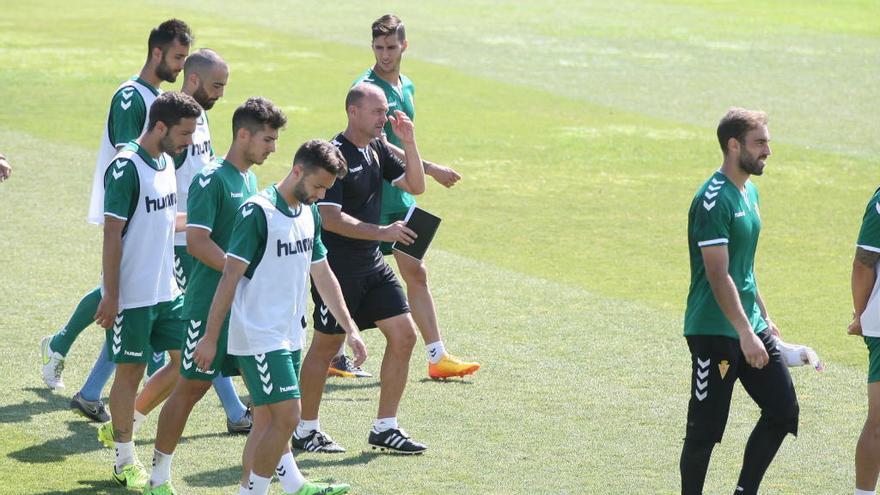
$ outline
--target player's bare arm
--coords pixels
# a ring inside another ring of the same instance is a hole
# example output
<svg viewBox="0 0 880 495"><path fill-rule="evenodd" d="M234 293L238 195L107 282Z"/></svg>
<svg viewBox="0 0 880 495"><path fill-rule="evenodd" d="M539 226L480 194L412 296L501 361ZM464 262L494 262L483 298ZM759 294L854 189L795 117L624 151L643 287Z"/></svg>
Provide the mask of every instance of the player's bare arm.
<svg viewBox="0 0 880 495"><path fill-rule="evenodd" d="M175 219L175 232L185 232L186 230L187 216L186 212L177 212Z"/></svg>
<svg viewBox="0 0 880 495"><path fill-rule="evenodd" d="M225 253L210 237L211 232L204 228L192 226L186 227L187 248L187 252L201 262L213 269L219 272L223 272L226 259Z"/></svg>
<svg viewBox="0 0 880 495"><path fill-rule="evenodd" d="M412 244L417 236L415 232L405 226L405 222L399 221L383 226L363 222L341 211L339 207L331 205L319 205L323 227L329 231L347 237L355 239L376 240L387 242L400 242L406 245Z"/></svg>
<svg viewBox="0 0 880 495"><path fill-rule="evenodd" d="M95 320L97 324L106 329L111 327L118 313L120 266L122 254L122 234L126 221L107 215L105 217L102 258L103 280L103 289L102 298L95 315Z"/></svg>
<svg viewBox="0 0 880 495"><path fill-rule="evenodd" d="M354 355L355 366L360 366L367 359L367 351L356 324L352 319L345 304L343 295L337 280L326 259L311 264L310 272L313 282L321 298L333 316L346 333L346 340Z"/></svg>
<svg viewBox="0 0 880 495"><path fill-rule="evenodd" d="M414 124L405 113L398 110L393 115L388 117L394 133L402 143L405 157L406 171L402 177L391 184L411 194L416 195L422 194L425 190L425 173L415 139Z"/></svg>
<svg viewBox="0 0 880 495"><path fill-rule="evenodd" d="M876 264L880 259L880 253L868 250L857 246L854 258L851 277L851 287L854 311L853 316L853 320L848 327L848 333L852 335L861 335L862 333L860 318L866 307L876 279Z"/></svg>
<svg viewBox="0 0 880 495"><path fill-rule="evenodd" d="M11 166L4 155L0 154L0 183L6 180L11 176L12 170Z"/></svg>
<svg viewBox="0 0 880 495"><path fill-rule="evenodd" d="M778 337L781 333L775 322L771 319L765 304L759 290L756 290L757 293L756 302L760 309L762 317L768 325L768 329L773 335Z"/></svg>
<svg viewBox="0 0 880 495"><path fill-rule="evenodd" d="M437 182L445 187L450 188L456 184L462 177L457 171L450 167L445 166L426 160L422 160L422 164L425 174L431 177ZM387 136L383 135L383 139L386 146L400 159L405 160L404 150L387 140Z"/></svg>
<svg viewBox="0 0 880 495"><path fill-rule="evenodd" d="M761 341L753 331L744 310L735 285L729 274L729 257L726 244L701 247L701 251L706 271L706 276L718 304L724 314L732 324L739 337L740 345L749 365L759 369L768 363L769 357Z"/></svg>
<svg viewBox="0 0 880 495"><path fill-rule="evenodd" d="M197 366L202 369L209 369L216 355L217 349L217 343L222 325L231 307L237 285L248 267L248 263L232 257L228 257L224 266L222 275L216 291L210 308L206 325L205 335L200 340L194 352L194 360Z"/></svg>

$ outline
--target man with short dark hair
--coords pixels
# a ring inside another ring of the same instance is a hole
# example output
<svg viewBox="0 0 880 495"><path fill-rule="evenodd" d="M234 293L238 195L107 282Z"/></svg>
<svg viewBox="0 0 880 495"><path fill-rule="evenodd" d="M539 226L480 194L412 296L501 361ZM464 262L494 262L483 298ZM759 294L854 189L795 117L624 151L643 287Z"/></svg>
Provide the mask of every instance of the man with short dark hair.
<svg viewBox="0 0 880 495"><path fill-rule="evenodd" d="M286 125L287 120L282 111L269 100L254 96L238 107L233 115L233 141L226 155L204 168L189 182L186 236L187 248L194 258L194 265L190 273L190 283L184 299L183 316L187 322L186 336L182 350L180 377L161 411L158 424L149 493L156 495L174 493L170 480L172 457L182 434L192 408L202 398L212 382L238 374L238 366L234 359L226 354L226 321L220 328L218 352L214 362L207 367L194 366L193 354L197 344L204 334L209 309L221 275L236 213L245 200L257 192L257 178L251 170L252 166L262 164L274 150L280 130Z"/></svg>
<svg viewBox="0 0 880 495"><path fill-rule="evenodd" d="M384 242L379 246L383 255L393 254L406 286L408 302L412 312L412 317L423 338L426 348L429 376L434 379L468 375L476 372L480 367L479 363L465 361L447 352L442 338L433 296L429 288L427 271L424 262L392 250L390 242ZM414 121L414 83L401 72L402 55L408 46L404 23L394 14L386 14L372 24L372 48L376 63L356 80L355 85L364 82L375 85L383 91L388 102L388 116L393 116L394 112L401 111ZM416 206L413 195L383 180L382 189L382 213L378 224L387 225L405 218L410 208ZM461 177L455 170L423 159L424 172L446 187L452 187ZM347 377L371 376L359 368L352 366L341 348L328 370L331 375ZM385 143L399 158L403 158L402 144L388 120L384 128Z"/></svg>
<svg viewBox="0 0 880 495"><path fill-rule="evenodd" d="M181 314L183 299L173 273L173 238L177 221L176 181L173 160L168 154L175 155L191 144L197 121L203 110L192 97L178 92L160 94L150 107L147 131L115 155L105 174L102 297L96 313L96 323L106 329L107 346L117 368L109 396L116 456L113 474L114 481L124 486L143 489L149 477L134 452L133 433L135 396L152 351L169 352L172 362L146 383L143 393L164 397L177 378L185 323Z"/></svg>
<svg viewBox="0 0 880 495"><path fill-rule="evenodd" d="M326 301L333 315L339 320L358 361L365 359L366 351L355 324L347 311L339 285L327 262L321 235L321 216L313 203L321 198L346 171L346 163L341 153L327 141L313 140L302 145L295 155L290 173L278 183L249 198L237 212L222 275L207 318L207 330L196 348L194 362L199 368L208 369L224 351L220 342L225 318L229 317L226 353L235 357L255 405L254 425L245 447L240 494L266 495L273 475L278 476L285 493L300 495L340 495L349 492L348 484L325 485L307 482L299 470L287 443L299 419L300 407L299 367L305 327L303 323L310 275L314 290Z"/></svg>
<svg viewBox="0 0 880 495"><path fill-rule="evenodd" d="M379 241L412 243L416 234L400 221L385 226L380 223L382 181L386 180L413 194L420 194L425 190L424 173L415 139L414 126L405 113L397 110L391 118L386 116L388 103L383 92L375 85L363 83L351 88L346 98L347 128L333 140L348 164L348 174L336 182L323 199L318 202L323 222L322 238L327 247L329 265L338 278L348 311L360 329L379 327L387 342L381 369L381 390L377 417L367 440L374 448L415 455L426 450L426 446L413 440L398 426L397 411L406 383L412 350L416 340L416 331L401 285L379 251ZM338 325L323 294L313 289L315 333L302 367L302 418L293 436L292 445L301 450L325 452L342 452L346 451L319 428L318 414L329 363L344 340L345 327ZM395 156L380 137L385 122L388 118L405 151L405 163Z"/></svg>
<svg viewBox="0 0 880 495"><path fill-rule="evenodd" d="M103 223L104 177L113 156L124 146L141 135L146 129L148 122L148 110L160 92L161 82L174 82L184 65L193 37L189 27L182 21L170 18L152 30L149 37L147 58L139 74L118 87L112 98L100 145L94 174L88 221L99 225ZM53 389L64 388L62 376L65 358L73 343L82 331L94 322L96 310L101 299L100 288L96 288L82 298L67 323L56 334L43 338L40 343L42 360L42 377L47 386ZM75 395L71 402L71 408L93 421L102 422L110 421L100 397L102 388L113 371L112 363L104 356L100 356L82 390ZM159 353L147 369L152 374L163 364L163 356Z"/></svg>
<svg viewBox="0 0 880 495"><path fill-rule="evenodd" d="M761 410L761 415L747 443L735 494L755 495L765 472L787 434L797 434L799 407L789 371L777 347L779 330L770 319L756 283L754 261L761 224L757 189L749 178L763 173L766 158L771 154L766 114L733 107L720 121L716 134L724 156L722 166L698 190L690 207L688 218L688 240L691 269L691 280L684 322L684 332L690 351L693 370L685 439L680 460L682 495L701 494L714 444L721 441L727 420L734 383L738 379Z"/></svg>

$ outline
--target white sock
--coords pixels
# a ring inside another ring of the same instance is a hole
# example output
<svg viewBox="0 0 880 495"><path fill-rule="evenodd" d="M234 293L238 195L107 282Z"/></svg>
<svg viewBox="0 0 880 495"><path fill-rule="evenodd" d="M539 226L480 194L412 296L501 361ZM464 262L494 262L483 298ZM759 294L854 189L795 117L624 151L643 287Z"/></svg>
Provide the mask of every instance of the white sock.
<svg viewBox="0 0 880 495"><path fill-rule="evenodd" d="M150 483L151 487L156 487L170 480L173 454L166 454L154 449L153 464L150 479Z"/></svg>
<svg viewBox="0 0 880 495"><path fill-rule="evenodd" d="M305 484L306 480L298 468L293 457L292 453L289 451L282 455L278 466L276 469L276 473L283 488L286 493L295 493Z"/></svg>
<svg viewBox="0 0 880 495"><path fill-rule="evenodd" d="M856 488L854 492L854 495L876 495L876 490L861 490L857 488Z"/></svg>
<svg viewBox="0 0 880 495"><path fill-rule="evenodd" d="M120 472L123 467L131 464L136 461L136 456L134 450L134 444L133 440L128 442L114 442L115 444L116 459L115 464L118 472Z"/></svg>
<svg viewBox="0 0 880 495"><path fill-rule="evenodd" d="M253 472L251 472L249 478L249 482L250 486L249 495L268 495L269 486L271 482L271 478L264 478L257 475Z"/></svg>
<svg viewBox="0 0 880 495"><path fill-rule="evenodd" d="M301 420L298 425L294 433L297 438L303 438L308 435L314 430L319 432L320 430L319 418L314 420Z"/></svg>
<svg viewBox="0 0 880 495"><path fill-rule="evenodd" d="M239 493L239 495L250 495L250 490L248 487L240 486Z"/></svg>
<svg viewBox="0 0 880 495"><path fill-rule="evenodd" d="M133 434L137 434L142 426L147 416L141 413L135 409L134 412Z"/></svg>
<svg viewBox="0 0 880 495"><path fill-rule="evenodd" d="M396 417L390 417L388 418L380 418L375 420L373 426L373 432L380 433L392 429L398 429L398 422Z"/></svg>
<svg viewBox="0 0 880 495"><path fill-rule="evenodd" d="M437 364L446 353L445 347L442 340L432 343L426 345L427 359L432 364Z"/></svg>

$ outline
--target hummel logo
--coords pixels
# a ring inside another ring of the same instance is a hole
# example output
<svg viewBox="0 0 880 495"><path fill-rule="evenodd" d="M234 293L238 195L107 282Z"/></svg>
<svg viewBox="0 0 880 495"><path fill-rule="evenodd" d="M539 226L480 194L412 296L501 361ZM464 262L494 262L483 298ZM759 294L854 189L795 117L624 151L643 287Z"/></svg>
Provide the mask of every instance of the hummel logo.
<svg viewBox="0 0 880 495"><path fill-rule="evenodd" d="M349 172L352 173L358 172L364 169L362 165L359 165L359 166L349 169Z"/></svg>
<svg viewBox="0 0 880 495"><path fill-rule="evenodd" d="M721 186L716 186L710 185L706 188L709 189L711 191L717 191L721 189Z"/></svg>
<svg viewBox="0 0 880 495"><path fill-rule="evenodd" d="M205 188L209 183L210 185L211 180L210 178L206 179L204 179L200 178L199 181L200 186L203 188Z"/></svg>
<svg viewBox="0 0 880 495"><path fill-rule="evenodd" d="M708 392L706 389L708 385L709 366L711 363L710 359L703 360L697 357L696 382L696 387L694 391L694 396L699 401L703 401L708 396Z"/></svg>
<svg viewBox="0 0 880 495"><path fill-rule="evenodd" d="M720 181L715 178L712 178L711 180L712 184L719 185L721 185L725 183L725 181Z"/></svg>
<svg viewBox="0 0 880 495"><path fill-rule="evenodd" d="M186 344L185 344L187 349L190 350L194 350L194 349L197 345L198 341L197 340L193 340L187 339Z"/></svg>
<svg viewBox="0 0 880 495"><path fill-rule="evenodd" d="M734 215L735 218L740 218L745 216L745 212L743 211L739 212L736 212Z"/></svg>
<svg viewBox="0 0 880 495"><path fill-rule="evenodd" d="M276 472L280 478L286 475L286 469L281 465L280 465L276 468Z"/></svg>
<svg viewBox="0 0 880 495"><path fill-rule="evenodd" d="M243 208L242 211L242 216L246 218L248 216L253 212L253 206L249 205L247 208Z"/></svg>
<svg viewBox="0 0 880 495"><path fill-rule="evenodd" d="M115 180L117 180L123 176L124 175L124 171L120 171L114 170L113 169L112 174Z"/></svg>
<svg viewBox="0 0 880 495"><path fill-rule="evenodd" d="M126 166L128 162L124 160L120 159L118 159L114 162L114 166L118 169L122 169Z"/></svg>
<svg viewBox="0 0 880 495"><path fill-rule="evenodd" d="M326 325L328 322L328 316L327 316L329 309L326 305L322 304L320 308L319 309L321 315L320 317L322 324Z"/></svg>
<svg viewBox="0 0 880 495"><path fill-rule="evenodd" d="M131 105L131 102L129 101L122 101L124 102L120 102L120 106L123 110L127 110Z"/></svg>
<svg viewBox="0 0 880 495"><path fill-rule="evenodd" d="M153 353L153 361L157 363L158 363L164 360L164 352L155 352L157 353Z"/></svg>
<svg viewBox="0 0 880 495"><path fill-rule="evenodd" d="M330 143L337 147L339 147L343 144L341 142L335 139L333 139Z"/></svg>
<svg viewBox="0 0 880 495"><path fill-rule="evenodd" d="M712 201L711 203L706 202L708 201L703 201L703 205L706 210L709 211L716 205L716 201Z"/></svg>
<svg viewBox="0 0 880 495"><path fill-rule="evenodd" d="M233 198L241 198L243 197L243 193L239 192L240 193L230 193L230 196Z"/></svg>
<svg viewBox="0 0 880 495"><path fill-rule="evenodd" d="M134 93L134 89L130 87L129 87L122 89L122 94L123 98L127 100L131 98L131 97Z"/></svg>
<svg viewBox="0 0 880 495"><path fill-rule="evenodd" d="M124 351L124 355L136 357L141 357L143 354L143 352L135 352L127 351L128 350Z"/></svg>
<svg viewBox="0 0 880 495"><path fill-rule="evenodd" d="M718 195L720 193L716 192L712 192L706 191L704 194L704 196L708 199L712 199Z"/></svg>
<svg viewBox="0 0 880 495"><path fill-rule="evenodd" d="M298 390L297 389L299 388L295 385L291 385L291 386L286 387L282 387L278 390L281 392L285 392Z"/></svg>

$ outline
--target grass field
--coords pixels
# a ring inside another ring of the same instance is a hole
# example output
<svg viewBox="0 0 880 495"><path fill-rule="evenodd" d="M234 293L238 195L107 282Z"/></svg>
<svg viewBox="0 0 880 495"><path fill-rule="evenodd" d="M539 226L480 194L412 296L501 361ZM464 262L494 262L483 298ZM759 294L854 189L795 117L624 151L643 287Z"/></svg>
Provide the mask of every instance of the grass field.
<svg viewBox="0 0 880 495"><path fill-rule="evenodd" d="M66 410L69 397L83 383L104 333L87 330L69 355L65 394L49 393L38 376L38 340L61 326L80 296L99 282L100 231L84 222L98 139L112 91L143 65L147 32L163 19L177 15L194 27L197 47L213 47L230 63L227 95L210 111L215 151L227 150L231 112L248 96L265 95L281 106L291 119L275 154L257 172L262 185L281 179L297 146L307 138L332 136L346 125L342 102L349 83L371 64L369 22L389 10L406 20L410 42L403 69L417 84L417 130L422 156L457 168L466 178L451 191L432 183L419 202L445 219L427 263L449 349L482 362L484 369L466 382L437 383L427 380L421 348L415 354L401 418L404 427L432 447L427 455L409 460L362 453L378 394L378 381L330 381L321 424L350 451L340 456L299 455L297 460L309 478L351 481L357 494L676 493L690 368L681 326L688 280L686 210L697 186L721 163L714 128L727 106L740 105L769 111L773 150L765 175L755 180L762 193L763 231L757 261L761 292L787 341L813 345L827 361L828 371L794 370L801 406L800 436L785 442L762 487L766 494L845 493L853 489L852 454L864 414L865 345L844 333L850 317L849 274L853 246L865 203L877 185L877 78L880 65L880 8L875 1L569 1L530 3L491 1L299 4L193 0L180 9L178 2L160 1L134 5L85 1L5 3L0 18L0 149L14 164L13 178L0 186L0 391L0 493L82 494L123 492L110 482L112 455L95 441L95 428ZM244 439L226 436L220 404L211 395L195 411L175 457L174 482L181 494L235 493ZM757 408L737 389L725 440L715 451L705 493L731 493ZM140 459L150 460L155 414L137 441ZM382 340L371 330L369 370L378 370Z"/></svg>

